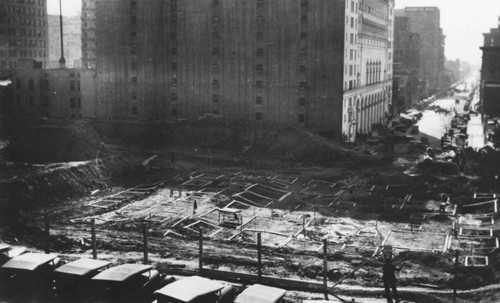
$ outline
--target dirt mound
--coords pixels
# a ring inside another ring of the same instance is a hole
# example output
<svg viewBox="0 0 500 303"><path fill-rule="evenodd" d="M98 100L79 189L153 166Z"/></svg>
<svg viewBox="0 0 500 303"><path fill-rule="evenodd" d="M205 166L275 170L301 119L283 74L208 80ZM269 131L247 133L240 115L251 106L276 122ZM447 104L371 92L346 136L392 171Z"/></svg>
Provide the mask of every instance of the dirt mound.
<svg viewBox="0 0 500 303"><path fill-rule="evenodd" d="M5 150L7 158L17 161L37 163L77 161L81 161L95 158L101 143L100 137L92 126L84 122L77 121L75 122L60 123L46 122L33 124L23 129L15 136L13 136L9 145Z"/></svg>

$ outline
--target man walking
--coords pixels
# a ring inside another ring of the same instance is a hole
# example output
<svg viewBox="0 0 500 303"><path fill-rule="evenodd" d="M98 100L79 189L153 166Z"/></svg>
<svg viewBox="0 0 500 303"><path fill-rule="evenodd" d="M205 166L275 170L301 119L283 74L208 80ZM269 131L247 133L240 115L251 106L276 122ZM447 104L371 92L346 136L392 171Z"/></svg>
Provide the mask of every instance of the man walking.
<svg viewBox="0 0 500 303"><path fill-rule="evenodd" d="M395 272L400 271L403 265L398 268L393 264L391 258L387 258L383 267L383 279L386 297L388 303L393 303L393 297L396 303L400 303L399 299L396 286L396 279ZM392 294L390 293L392 288Z"/></svg>

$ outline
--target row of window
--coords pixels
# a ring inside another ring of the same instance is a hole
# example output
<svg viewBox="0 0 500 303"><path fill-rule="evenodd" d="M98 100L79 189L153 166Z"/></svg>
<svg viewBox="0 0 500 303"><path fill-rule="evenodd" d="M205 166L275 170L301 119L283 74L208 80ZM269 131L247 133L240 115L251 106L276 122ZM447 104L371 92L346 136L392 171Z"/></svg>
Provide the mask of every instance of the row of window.
<svg viewBox="0 0 500 303"><path fill-rule="evenodd" d="M7 24L31 26L37 27L36 26L40 27L45 26L46 26L46 24L45 20L41 19L25 18L12 17L5 19L6 23Z"/></svg>
<svg viewBox="0 0 500 303"><path fill-rule="evenodd" d="M43 16L45 15L45 11L41 9L32 8L30 7L26 7L7 5L0 5L0 12L8 13L10 15L15 14L33 16Z"/></svg>
<svg viewBox="0 0 500 303"><path fill-rule="evenodd" d="M7 50L9 51L0 50L0 57L8 57L13 58L17 57L26 58L45 58L47 55L46 51L26 50L17 50L13 49L15 50Z"/></svg>
<svg viewBox="0 0 500 303"><path fill-rule="evenodd" d="M45 4L45 0L4 0L4 3L14 3L19 5L20 4L36 4L39 6L44 6Z"/></svg>
<svg viewBox="0 0 500 303"><path fill-rule="evenodd" d="M40 37L45 37L45 31L39 29L23 28L18 28L18 29L10 27L6 28L2 27L0 27L0 35L4 35L5 34L9 36L19 36Z"/></svg>
<svg viewBox="0 0 500 303"><path fill-rule="evenodd" d="M8 40L8 46L15 47L39 47L44 48L46 47L46 43L45 40L28 40L24 39L26 40Z"/></svg>

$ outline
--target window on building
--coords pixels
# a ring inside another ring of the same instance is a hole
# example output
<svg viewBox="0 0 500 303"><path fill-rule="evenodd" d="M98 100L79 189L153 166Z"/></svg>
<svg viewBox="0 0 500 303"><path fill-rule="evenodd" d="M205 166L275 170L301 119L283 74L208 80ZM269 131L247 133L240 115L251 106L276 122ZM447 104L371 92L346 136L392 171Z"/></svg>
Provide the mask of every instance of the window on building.
<svg viewBox="0 0 500 303"><path fill-rule="evenodd" d="M299 66L299 73L306 73L306 65L302 65L304 64L300 65Z"/></svg>
<svg viewBox="0 0 500 303"><path fill-rule="evenodd" d="M257 114L256 112L255 118L256 116L256 120L262 120L262 113L258 112Z"/></svg>
<svg viewBox="0 0 500 303"><path fill-rule="evenodd" d="M219 80L215 79L212 81L212 85L213 89L218 89L219 87Z"/></svg>
<svg viewBox="0 0 500 303"><path fill-rule="evenodd" d="M304 97L300 97L302 98L299 98L298 102L298 106L304 107L306 104L306 99Z"/></svg>
<svg viewBox="0 0 500 303"><path fill-rule="evenodd" d="M354 44L354 34L352 33L350 33L350 43L353 44Z"/></svg>
<svg viewBox="0 0 500 303"><path fill-rule="evenodd" d="M137 32L131 32L131 37L132 39L136 39L137 37Z"/></svg>
<svg viewBox="0 0 500 303"><path fill-rule="evenodd" d="M303 91L304 90L306 89L306 82L302 81L303 82L299 82L299 89Z"/></svg>
<svg viewBox="0 0 500 303"><path fill-rule="evenodd" d="M136 10L137 8L137 1L133 0L130 2L130 6L131 10Z"/></svg>
<svg viewBox="0 0 500 303"><path fill-rule="evenodd" d="M259 74L263 74L263 65L261 64L257 64L256 67L256 73Z"/></svg>
<svg viewBox="0 0 500 303"><path fill-rule="evenodd" d="M256 40L259 41L263 39L263 32L259 31L257 32L256 33Z"/></svg>
<svg viewBox="0 0 500 303"><path fill-rule="evenodd" d="M137 62L132 62L131 65L132 70L137 70L138 68L138 66Z"/></svg>
<svg viewBox="0 0 500 303"><path fill-rule="evenodd" d="M349 19L351 20L350 24L351 28L354 28L354 18L352 17Z"/></svg>
<svg viewBox="0 0 500 303"><path fill-rule="evenodd" d="M353 49L350 49L349 54L350 52L349 56L350 60L353 60Z"/></svg>
<svg viewBox="0 0 500 303"><path fill-rule="evenodd" d="M304 14L305 15L301 15L301 19L299 20L301 20L301 24L307 24L308 20L308 16Z"/></svg>
<svg viewBox="0 0 500 303"><path fill-rule="evenodd" d="M20 79L16 79L16 89L21 89L22 87L22 80Z"/></svg>
<svg viewBox="0 0 500 303"><path fill-rule="evenodd" d="M353 88L353 82L351 79L349 82L349 90L352 90Z"/></svg>
<svg viewBox="0 0 500 303"><path fill-rule="evenodd" d="M173 31L171 32L170 33L170 39L172 40L176 40L177 38L177 32Z"/></svg>
<svg viewBox="0 0 500 303"><path fill-rule="evenodd" d="M213 0L212 3L213 8L214 7L218 7L219 5L219 0Z"/></svg>
<svg viewBox="0 0 500 303"><path fill-rule="evenodd" d="M172 108L171 112L171 116L174 117L176 117L178 114L178 110L176 108Z"/></svg>
<svg viewBox="0 0 500 303"><path fill-rule="evenodd" d="M303 114L299 114L299 120L298 118L299 122L300 123L304 123L305 121L305 115Z"/></svg>
<svg viewBox="0 0 500 303"><path fill-rule="evenodd" d="M132 25L135 25L133 26L137 25L137 17L135 16L131 16L130 20Z"/></svg>
<svg viewBox="0 0 500 303"><path fill-rule="evenodd" d="M137 85L138 80L137 77L132 77L131 81L133 85Z"/></svg>
<svg viewBox="0 0 500 303"><path fill-rule="evenodd" d="M75 81L70 81L70 91L75 91Z"/></svg>
<svg viewBox="0 0 500 303"><path fill-rule="evenodd" d="M81 98L78 98L78 107L80 110L82 106L81 105Z"/></svg>
<svg viewBox="0 0 500 303"><path fill-rule="evenodd" d="M212 94L212 102L215 103L219 103L219 95L214 94L213 96Z"/></svg>
<svg viewBox="0 0 500 303"><path fill-rule="evenodd" d="M263 82L259 80L257 81L256 82L256 88L258 89L262 89L263 87Z"/></svg>
<svg viewBox="0 0 500 303"><path fill-rule="evenodd" d="M302 40L306 40L307 38L307 33L305 32L301 32L300 35L300 39Z"/></svg>
<svg viewBox="0 0 500 303"><path fill-rule="evenodd" d="M256 7L258 8L262 8L263 6L263 0L256 0Z"/></svg>
<svg viewBox="0 0 500 303"><path fill-rule="evenodd" d="M71 98L70 101L71 110L72 109L74 109L76 105L76 101L75 98Z"/></svg>
<svg viewBox="0 0 500 303"><path fill-rule="evenodd" d="M34 80L30 79L29 82L29 90L34 90Z"/></svg>
<svg viewBox="0 0 500 303"><path fill-rule="evenodd" d="M177 55L177 48L176 47L172 47L171 50L171 55Z"/></svg>
<svg viewBox="0 0 500 303"><path fill-rule="evenodd" d="M132 115L134 115L134 116L138 115L138 109L135 105L133 108L132 106Z"/></svg>
<svg viewBox="0 0 500 303"><path fill-rule="evenodd" d="M133 92L132 93L132 99L135 100L137 99L138 95L139 94L135 91Z"/></svg>
<svg viewBox="0 0 500 303"><path fill-rule="evenodd" d="M219 56L219 49L218 47L214 47L213 49L212 47L212 56Z"/></svg>
<svg viewBox="0 0 500 303"><path fill-rule="evenodd" d="M262 97L260 96L256 96L255 102L257 105L261 105L262 103Z"/></svg>
<svg viewBox="0 0 500 303"><path fill-rule="evenodd" d="M353 65L349 65L349 76L353 76Z"/></svg>
<svg viewBox="0 0 500 303"><path fill-rule="evenodd" d="M178 97L177 93L172 93L171 96L171 102L173 103L177 102L178 98Z"/></svg>
<svg viewBox="0 0 500 303"><path fill-rule="evenodd" d="M355 5L354 1L351 1L351 12L355 12Z"/></svg>
<svg viewBox="0 0 500 303"><path fill-rule="evenodd" d="M171 71L175 72L176 70L177 72L177 68L178 66L176 62L172 62L170 68L171 66Z"/></svg>
<svg viewBox="0 0 500 303"><path fill-rule="evenodd" d="M218 73L219 71L219 64L217 63L213 63L212 67L212 71L215 73Z"/></svg>
<svg viewBox="0 0 500 303"><path fill-rule="evenodd" d="M178 83L176 78L172 78L174 79L171 79L171 87L175 88L176 86L177 88L177 83Z"/></svg>
<svg viewBox="0 0 500 303"><path fill-rule="evenodd" d="M301 9L308 9L308 0L301 0Z"/></svg>
<svg viewBox="0 0 500 303"><path fill-rule="evenodd" d="M256 56L259 57L263 57L263 54L264 52L262 48L257 48L256 52Z"/></svg>

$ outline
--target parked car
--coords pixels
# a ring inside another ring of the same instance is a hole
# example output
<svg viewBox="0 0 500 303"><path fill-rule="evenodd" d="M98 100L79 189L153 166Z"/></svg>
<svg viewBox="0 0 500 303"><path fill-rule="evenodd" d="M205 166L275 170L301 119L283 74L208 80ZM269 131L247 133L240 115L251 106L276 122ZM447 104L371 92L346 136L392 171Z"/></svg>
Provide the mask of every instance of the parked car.
<svg viewBox="0 0 500 303"><path fill-rule="evenodd" d="M66 302L83 302L84 298L89 297L90 287L90 279L108 267L110 263L106 261L83 258L63 265L54 270L52 277L53 286L52 289L53 294L52 295L55 301Z"/></svg>
<svg viewBox="0 0 500 303"><path fill-rule="evenodd" d="M4 264L5 263L9 260L26 252L26 248L24 247L13 247L7 244L0 244L0 265Z"/></svg>
<svg viewBox="0 0 500 303"><path fill-rule="evenodd" d="M125 264L113 267L103 271L95 276L91 280L91 298L90 302L151 302L154 291L160 287L163 279L159 272L149 265L133 264Z"/></svg>
<svg viewBox="0 0 500 303"><path fill-rule="evenodd" d="M60 265L60 259L55 255L51 254L29 253L25 253L11 259L0 267L0 293L11 300L15 301L20 300L24 300L28 301L32 298L43 298L49 294L50 284L50 275L54 269Z"/></svg>
<svg viewBox="0 0 500 303"><path fill-rule="evenodd" d="M241 292L235 300L234 303L278 303L283 302L283 299L287 292L283 289L272 287L267 286L259 284L254 284L245 289L243 292Z"/></svg>
<svg viewBox="0 0 500 303"><path fill-rule="evenodd" d="M205 278L197 276L194 276L176 281L163 287L155 292L156 303L232 303L234 296L234 290L233 286L225 284Z"/></svg>

